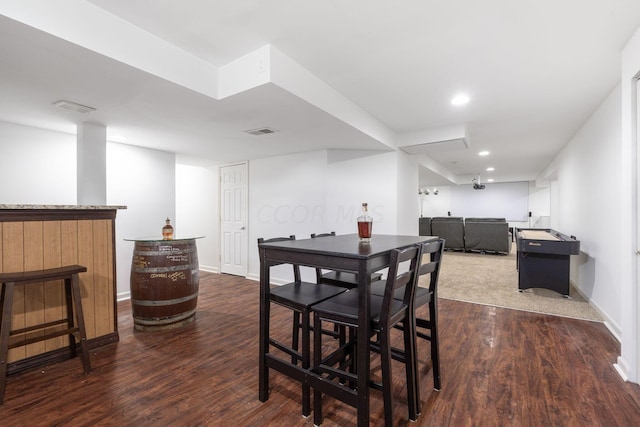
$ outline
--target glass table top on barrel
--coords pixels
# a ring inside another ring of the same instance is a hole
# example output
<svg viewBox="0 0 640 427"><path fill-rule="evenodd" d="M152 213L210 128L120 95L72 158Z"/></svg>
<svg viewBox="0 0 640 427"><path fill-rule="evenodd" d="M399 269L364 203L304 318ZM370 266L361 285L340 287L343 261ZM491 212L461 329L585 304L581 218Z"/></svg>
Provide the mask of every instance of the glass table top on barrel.
<svg viewBox="0 0 640 427"><path fill-rule="evenodd" d="M166 241L187 240L200 239L206 237L203 235L177 235L170 239L165 239L161 236L153 236L131 237L127 237L122 240L129 241L140 241L144 242L163 241L168 242Z"/></svg>
<svg viewBox="0 0 640 427"><path fill-rule="evenodd" d="M152 236L123 239L135 242L131 268L130 283L132 312L134 320L134 329L142 331L157 331L181 327L195 320L199 283L199 269L196 240L205 237L201 235L177 235L168 241L161 236Z"/></svg>

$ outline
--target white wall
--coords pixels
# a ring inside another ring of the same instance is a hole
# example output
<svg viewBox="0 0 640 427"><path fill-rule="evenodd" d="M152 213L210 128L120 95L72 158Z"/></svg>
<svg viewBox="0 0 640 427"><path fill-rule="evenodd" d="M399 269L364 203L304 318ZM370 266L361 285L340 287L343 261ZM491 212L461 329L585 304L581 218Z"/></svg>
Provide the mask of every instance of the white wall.
<svg viewBox="0 0 640 427"><path fill-rule="evenodd" d="M313 233L329 232L326 219L326 203L327 155L326 150L254 160L249 162L249 215L248 276L259 278L259 259L256 240L260 237L269 238L295 235L297 239L307 238ZM272 269L271 274L275 282L292 279L291 268L281 266ZM312 272L305 270L303 278L310 281L313 277Z"/></svg>
<svg viewBox="0 0 640 427"><path fill-rule="evenodd" d="M546 186L536 186L535 182L529 182L529 210L531 213L531 217L527 223L515 226L522 227L528 226L538 228L553 228L550 226L551 208L551 197L550 184L546 182Z"/></svg>
<svg viewBox="0 0 640 427"><path fill-rule="evenodd" d="M179 235L205 235L203 239L196 240L200 269L206 271L219 272L219 255L220 251L219 228L219 169L215 167L205 167L176 164L176 211L175 232Z"/></svg>
<svg viewBox="0 0 640 427"><path fill-rule="evenodd" d="M368 203L368 210L373 220L373 234L396 234L398 229L398 201L397 197L398 187L398 168L396 152L380 153L360 152L358 157L354 157L355 152L342 152L336 150L329 152L325 185L327 197L327 227L339 234L357 233L357 218L362 212L361 206L363 202ZM417 178L411 189L415 190Z"/></svg>
<svg viewBox="0 0 640 427"><path fill-rule="evenodd" d="M423 217L445 217L450 211L452 216L463 216L460 211L456 211L454 207L464 202L466 193L450 186L445 186L437 187L439 191L438 196L433 193L434 186L429 186L430 194L422 197ZM516 227L524 227L535 226L537 223L546 221L546 217L550 216L550 192L548 187L536 187L534 182L529 182L527 204L528 202L528 210L532 212L531 222L526 218L521 221L516 221L506 218L510 225ZM522 183L486 183L487 189L483 190L469 190L480 196L490 193L481 193L490 188L492 191L492 200L508 200L513 197L512 185ZM493 215L497 217L507 217L506 210L504 215ZM416 195L419 201L420 196ZM545 217L541 222L541 217ZM476 216L485 216L483 215L473 215Z"/></svg>
<svg viewBox="0 0 640 427"><path fill-rule="evenodd" d="M386 234L415 230L413 234L417 234L417 199L410 200L407 214L398 214L399 201L415 196L418 176L418 166L406 158L399 158L397 152L377 153L332 150L296 154L249 161L249 277L259 278L259 263L256 240L259 236L267 238L295 234L297 238L308 238L310 234L334 231L338 234L357 233L356 218L361 213L361 202L367 202L374 222L373 233ZM291 279L290 268L286 268L272 269L273 282ZM302 276L308 280L313 279L313 271L305 269ZM408 221L410 216L411 225L399 224L399 218ZM410 181L410 187L400 193L399 187L409 186ZM399 166L403 166L403 172L398 171Z"/></svg>
<svg viewBox="0 0 640 427"><path fill-rule="evenodd" d="M416 191L416 196L422 204L422 216L431 218L434 217L446 217L451 210L451 190L449 186L435 187L427 187L431 194L423 196L420 200L421 196L417 194L417 188ZM433 191L436 187L438 190L437 196Z"/></svg>
<svg viewBox="0 0 640 427"><path fill-rule="evenodd" d="M397 154L398 167L397 172L397 201L396 203L398 208L397 233L403 235L418 235L418 223L416 213L419 209L419 198L416 197L416 184L419 180L418 164L402 151L398 151Z"/></svg>
<svg viewBox="0 0 640 427"><path fill-rule="evenodd" d="M0 122L0 189L0 204L49 204L72 205L76 204L76 139L75 135L51 131L5 122Z"/></svg>
<svg viewBox="0 0 640 427"><path fill-rule="evenodd" d="M117 292L119 298L129 297L129 280L133 243L124 241L123 237L137 237L147 235L160 235L165 217L175 218L175 187L174 154L114 143L107 143L107 205L126 205L128 209L118 211L116 217L116 244ZM9 123L0 122L0 183L0 204L43 204L76 205L76 135L68 134Z"/></svg>
<svg viewBox="0 0 640 427"><path fill-rule="evenodd" d="M127 238L133 238L147 236L161 236L161 231L167 217L175 222L175 154L117 143L107 143L107 205L127 205L127 210L119 210L116 219L116 243L117 289L118 299L128 298L130 293L130 270L134 246L134 242L123 240Z"/></svg>
<svg viewBox="0 0 640 427"><path fill-rule="evenodd" d="M609 95L552 162L548 169L555 170L555 181L557 210L553 217L558 231L577 236L581 243L581 255L572 257L571 280L575 285L606 318L608 325L614 334L620 336L621 313L620 306L622 297L620 251L617 237L624 232L619 217L622 207L622 195L618 190L622 177L619 165L622 160L620 125L621 111L621 91L619 85Z"/></svg>
<svg viewBox="0 0 640 427"><path fill-rule="evenodd" d="M638 257L635 252L638 247L638 238L637 179L638 175L637 162L638 128L638 106L637 79L640 74L640 30L639 28L622 51L621 76L622 131L621 138L622 152L621 161L618 165L622 177L617 190L622 196L621 212L615 219L620 221L624 230L617 240L621 264L621 292L623 296L620 307L622 325L621 354L615 366L622 377L636 383L640 382L640 317L638 312L640 307L640 296L637 269Z"/></svg>

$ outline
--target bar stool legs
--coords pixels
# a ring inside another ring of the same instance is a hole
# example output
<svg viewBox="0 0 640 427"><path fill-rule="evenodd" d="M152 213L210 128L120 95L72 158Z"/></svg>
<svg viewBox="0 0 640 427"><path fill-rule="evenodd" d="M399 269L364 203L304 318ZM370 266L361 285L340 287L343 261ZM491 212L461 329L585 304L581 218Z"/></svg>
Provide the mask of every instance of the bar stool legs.
<svg viewBox="0 0 640 427"><path fill-rule="evenodd" d="M69 279L65 279L65 286L70 286L73 303L73 307L75 307L76 313L79 342L80 340L82 362L85 375L91 373L91 368L85 325L80 292L79 281L77 274L75 274ZM69 309L69 292L66 290L67 299L68 321L69 329L73 328L73 308ZM69 337L69 346L74 358L76 351L74 336L70 334Z"/></svg>
<svg viewBox="0 0 640 427"><path fill-rule="evenodd" d="M8 357L8 346L10 329L7 325L11 325L12 307L14 288L14 283L5 283L2 289L1 299L2 301L2 312L0 330L0 404L4 403L4 396L6 384L6 380Z"/></svg>
<svg viewBox="0 0 640 427"><path fill-rule="evenodd" d="M86 267L75 265L62 267L44 270L0 274L0 283L2 287L0 295L0 306L2 310L0 316L0 405L4 400L4 396L8 366L8 355L9 349L47 340L56 337L68 335L69 339L69 350L71 357L76 357L76 337L79 341L84 374L91 373L91 367L81 297L78 274L87 271ZM45 283L50 283L58 280L64 280L64 284L66 308L66 318L30 326L15 330L11 329L13 302L16 284ZM10 335L26 334L30 332L43 330L64 324L64 329L57 328L56 330L38 336L25 338L9 344Z"/></svg>

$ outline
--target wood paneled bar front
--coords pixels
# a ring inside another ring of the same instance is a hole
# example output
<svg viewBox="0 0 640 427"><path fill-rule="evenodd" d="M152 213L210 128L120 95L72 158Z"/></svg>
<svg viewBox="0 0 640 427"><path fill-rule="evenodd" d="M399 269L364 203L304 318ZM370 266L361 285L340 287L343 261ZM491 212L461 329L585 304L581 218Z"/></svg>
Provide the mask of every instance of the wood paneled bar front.
<svg viewBox="0 0 640 427"><path fill-rule="evenodd" d="M118 341L116 302L115 219L118 208L126 210L126 206L64 205L0 205L0 274L53 268L75 264L85 266L87 271L79 275L86 330L89 347L93 348ZM63 284L61 279L58 284L43 284L17 285L15 292L12 319L13 329L22 329L63 317L66 309ZM8 356L8 372L16 372L53 361L68 359L68 339L63 336L11 349ZM30 333L43 334L47 331L36 331Z"/></svg>

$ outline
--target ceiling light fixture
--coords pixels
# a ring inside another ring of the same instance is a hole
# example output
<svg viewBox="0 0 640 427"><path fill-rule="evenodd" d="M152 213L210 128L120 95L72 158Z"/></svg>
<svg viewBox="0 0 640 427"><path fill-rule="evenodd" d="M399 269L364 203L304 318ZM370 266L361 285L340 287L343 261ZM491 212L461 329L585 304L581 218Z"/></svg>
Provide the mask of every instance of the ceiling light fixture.
<svg viewBox="0 0 640 427"><path fill-rule="evenodd" d="M486 156L490 154L490 152L485 150L483 151L481 151L477 154L480 156Z"/></svg>
<svg viewBox="0 0 640 427"><path fill-rule="evenodd" d="M470 100L469 96L465 94L457 94L451 101L452 104L457 106L467 104Z"/></svg>
<svg viewBox="0 0 640 427"><path fill-rule="evenodd" d="M489 178L488 180L487 178L487 182L494 182L494 179L493 178Z"/></svg>
<svg viewBox="0 0 640 427"><path fill-rule="evenodd" d="M76 103L71 101L65 100L58 100L60 101L53 102L52 105L62 108L70 110L81 113L88 113L96 110L96 108L91 107Z"/></svg>
<svg viewBox="0 0 640 427"><path fill-rule="evenodd" d="M434 187L433 190L429 190L428 188L419 188L419 192L418 194L423 197L431 194L432 192L434 195L438 195L439 193L439 189Z"/></svg>
<svg viewBox="0 0 640 427"><path fill-rule="evenodd" d="M489 167L485 169L487 170L485 171L491 172L495 170L495 168L493 167Z"/></svg>

